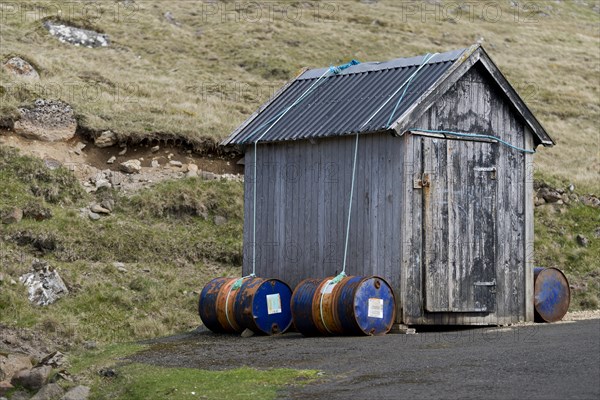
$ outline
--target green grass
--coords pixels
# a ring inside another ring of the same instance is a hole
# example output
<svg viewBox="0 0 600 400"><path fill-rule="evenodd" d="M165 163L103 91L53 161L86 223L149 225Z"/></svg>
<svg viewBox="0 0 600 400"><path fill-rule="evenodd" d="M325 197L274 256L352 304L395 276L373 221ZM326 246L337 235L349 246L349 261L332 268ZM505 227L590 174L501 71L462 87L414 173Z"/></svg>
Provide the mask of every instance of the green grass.
<svg viewBox="0 0 600 400"><path fill-rule="evenodd" d="M217 276L238 276L242 257L242 184L238 182L204 181L192 178L162 183L129 197L113 192L101 192L95 198L82 192L76 180L69 171L61 170L50 171L38 160L0 148L0 164L6 166L0 175L0 210L30 202L34 202L51 210L54 217L43 221L27 218L15 225L1 225L0 248L1 272L8 276L0 288L0 322L13 326L43 329L46 334L69 339L76 344L90 339L105 343L129 341L133 338L149 338L192 329L200 323L196 310L199 291L207 281ZM34 257L43 258L58 270L72 293L56 303L42 308L30 305L24 286L8 284L9 277L15 280L29 270ZM104 197L114 198L116 206L113 214L93 222L79 212L79 208ZM216 215L227 217L227 222L219 227L213 222ZM58 188L58 195L47 198L45 188ZM128 272L120 272L113 262L123 262Z"/></svg>
<svg viewBox="0 0 600 400"><path fill-rule="evenodd" d="M572 287L571 294L571 310L588 309L599 309L600 301L599 297L600 289L600 238L596 235L600 235L600 213L597 209L579 204L571 207L547 205L535 208L535 261L538 266L559 268L565 273ZM578 244L576 238L578 234L585 236L590 242L589 247L583 247Z"/></svg>
<svg viewBox="0 0 600 400"><path fill-rule="evenodd" d="M317 371L309 370L278 369L258 370L246 367L222 371L211 371L187 368L171 368L128 362L127 357L146 349L147 345L128 343L120 343L100 347L94 350L80 350L71 353L69 371L92 388L91 399L138 399L143 400L162 399L275 399L278 390L288 385L305 384L316 378ZM97 372L102 369L113 369L117 375L110 378L103 377Z"/></svg>
<svg viewBox="0 0 600 400"><path fill-rule="evenodd" d="M597 125L600 114L600 56L599 13L591 9L599 2L519 2L516 8L508 1L485 3L467 3L460 12L455 1L443 1L438 4L384 0L365 5L357 0L340 1L240 3L261 6L261 14L235 13L233 3L210 4L192 1L169 2L156 0L139 1L134 8L124 8L122 1L103 0L94 12L82 13L85 2L68 3L75 10L64 17L76 25L97 29L110 35L112 46L100 49L80 48L60 43L41 27L41 18L52 15L29 13L25 19L18 13L5 15L1 33L0 60L19 54L36 65L42 77L39 84L18 81L0 69L0 119L15 115L16 108L40 96L61 98L73 105L80 125L90 131L113 130L122 138L181 137L196 143L222 139L243 121L279 87L304 67L319 67L346 62L353 58L363 61L374 61L467 47L483 37L485 47L511 83L515 86L558 144L555 148L541 151L536 156L536 169L547 175L568 180L585 191L600 192L600 166ZM163 18L169 10L181 25L172 25ZM26 4L24 0L9 3Z"/></svg>
<svg viewBox="0 0 600 400"><path fill-rule="evenodd" d="M118 369L120 375L113 380L98 383L94 388L96 393L91 399L128 399L132 400L169 399L264 399L275 399L278 391L286 385L295 384L304 384L316 377L316 371L284 369L258 370L249 368L242 368L224 371L210 371L186 368L165 368L142 364L127 364Z"/></svg>

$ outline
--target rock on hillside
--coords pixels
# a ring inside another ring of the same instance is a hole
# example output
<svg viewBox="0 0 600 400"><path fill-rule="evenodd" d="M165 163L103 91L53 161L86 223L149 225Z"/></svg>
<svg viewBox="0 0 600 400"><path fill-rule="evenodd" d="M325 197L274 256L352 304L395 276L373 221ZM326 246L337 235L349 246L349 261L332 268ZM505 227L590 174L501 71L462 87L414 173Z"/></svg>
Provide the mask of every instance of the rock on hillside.
<svg viewBox="0 0 600 400"><path fill-rule="evenodd" d="M14 126L14 131L18 134L24 137L49 142L66 140L70 139L75 135L77 124L73 111L70 105L59 100L51 100L37 99L31 107L23 108L18 109L21 115L19 120L15 121Z"/></svg>
<svg viewBox="0 0 600 400"><path fill-rule="evenodd" d="M38 73L35 69L30 63L19 57L13 57L6 61L3 65L4 69L16 76L37 80L40 78Z"/></svg>
<svg viewBox="0 0 600 400"><path fill-rule="evenodd" d="M44 22L44 26L52 36L56 37L59 41L77 46L84 46L89 48L106 47L110 44L108 35L103 34L90 30L73 27L49 21Z"/></svg>

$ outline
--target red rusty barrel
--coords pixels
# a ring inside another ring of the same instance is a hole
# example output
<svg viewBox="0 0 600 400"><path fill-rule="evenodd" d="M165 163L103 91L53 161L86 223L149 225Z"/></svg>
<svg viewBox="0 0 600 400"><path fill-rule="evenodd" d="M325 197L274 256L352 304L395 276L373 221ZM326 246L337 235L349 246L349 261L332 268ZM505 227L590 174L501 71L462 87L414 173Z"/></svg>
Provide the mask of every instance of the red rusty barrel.
<svg viewBox="0 0 600 400"><path fill-rule="evenodd" d="M234 313L235 303L235 298L240 288L232 289L233 284L240 278L228 278L220 277L212 280L205 286L201 292L199 299L199 315L202 321L207 328L216 333L232 333L244 331L243 329L235 319Z"/></svg>
<svg viewBox="0 0 600 400"><path fill-rule="evenodd" d="M320 335L380 335L389 332L395 319L396 304L392 288L384 279L376 276L365 277L355 276L346 276L337 282L331 278L320 281L312 279L303 280L296 288L292 296L292 314L295 326L299 332L306 336Z"/></svg>
<svg viewBox="0 0 600 400"><path fill-rule="evenodd" d="M570 290L568 281L565 275L557 268L538 268L534 268L534 297L535 319L538 322L553 322L561 320L568 310L570 302Z"/></svg>

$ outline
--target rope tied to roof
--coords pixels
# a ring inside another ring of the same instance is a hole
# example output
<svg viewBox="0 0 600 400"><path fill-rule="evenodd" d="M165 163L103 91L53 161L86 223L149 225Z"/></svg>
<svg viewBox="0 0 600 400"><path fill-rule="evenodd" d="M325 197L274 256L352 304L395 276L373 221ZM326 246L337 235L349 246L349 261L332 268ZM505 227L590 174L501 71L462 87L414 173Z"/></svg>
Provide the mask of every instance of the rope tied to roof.
<svg viewBox="0 0 600 400"><path fill-rule="evenodd" d="M254 142L254 162L253 175L254 179L253 186L253 237L252 266L252 273L248 276L255 276L256 268L256 217L257 201L256 197L257 181L257 146L259 141L286 115L286 113L310 95L317 88L324 82L323 78L330 74L336 75L353 65L361 63L353 58L350 62L340 65L336 67L332 66L327 69L316 81L311 84L309 88L296 99L290 106L286 108L280 113L256 129L248 138L251 138L261 129L270 123L268 127ZM236 281L235 285L240 284L244 278L240 278L240 280Z"/></svg>

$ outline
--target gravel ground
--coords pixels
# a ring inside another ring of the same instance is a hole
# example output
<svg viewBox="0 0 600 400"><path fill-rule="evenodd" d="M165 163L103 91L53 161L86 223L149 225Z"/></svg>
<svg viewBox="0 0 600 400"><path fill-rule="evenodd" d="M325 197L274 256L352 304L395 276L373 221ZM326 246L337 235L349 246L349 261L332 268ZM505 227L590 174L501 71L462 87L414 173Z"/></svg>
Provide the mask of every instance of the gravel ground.
<svg viewBox="0 0 600 400"><path fill-rule="evenodd" d="M322 371L320 380L304 385L294 385L280 392L280 398L295 399L340 399L361 398L394 399L403 398L486 399L600 399L600 319L595 319L596 314L586 315L571 315L567 321L551 324L524 325L520 326L437 330L410 335L388 335L380 337L343 337L305 338L295 332L273 337L258 336L247 338L230 335L219 335L203 331L151 341L151 349L131 357L133 361L158 365L218 370L247 366L261 369L276 368L315 369ZM580 321L573 321L578 318L587 318Z"/></svg>

